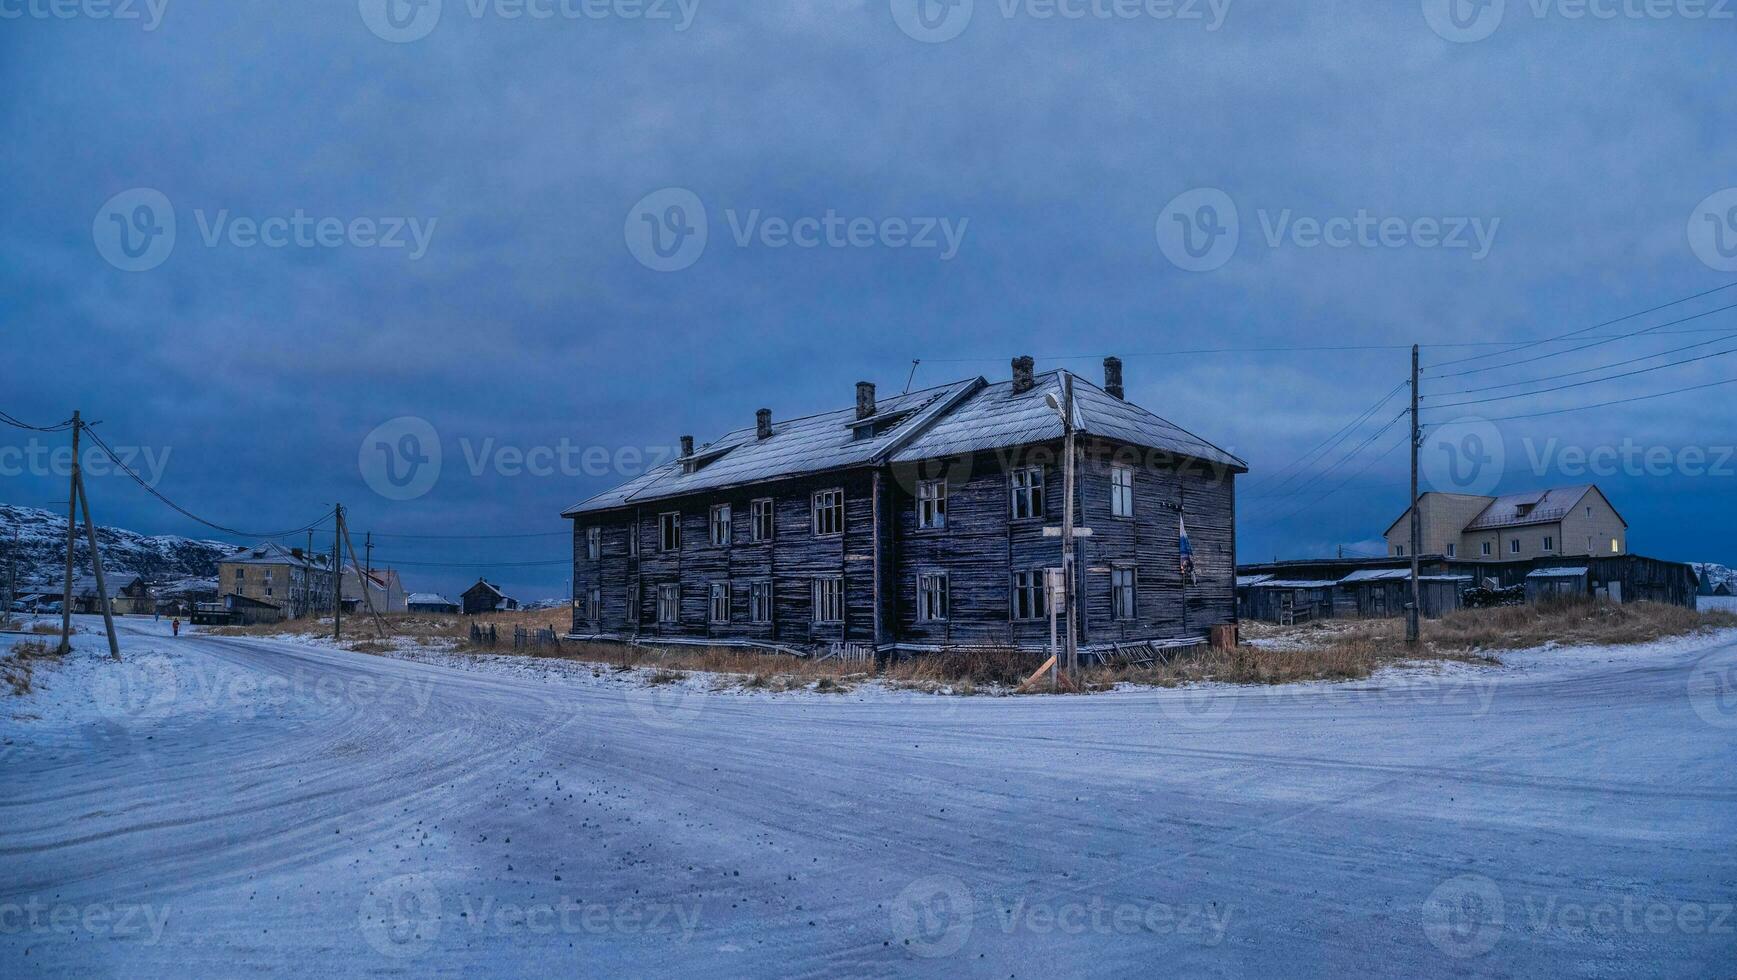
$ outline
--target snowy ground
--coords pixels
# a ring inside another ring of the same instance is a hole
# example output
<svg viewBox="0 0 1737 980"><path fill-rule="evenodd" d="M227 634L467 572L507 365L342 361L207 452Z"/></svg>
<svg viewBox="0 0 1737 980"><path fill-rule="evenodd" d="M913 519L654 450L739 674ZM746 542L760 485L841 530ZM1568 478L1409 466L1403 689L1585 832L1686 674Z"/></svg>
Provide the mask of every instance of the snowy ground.
<svg viewBox="0 0 1737 980"><path fill-rule="evenodd" d="M460 664L358 654L272 640L166 635L168 624L124 619L124 662L107 662L99 632L85 633L67 664L39 669L35 694L0 700L0 976L468 975L939 976L1716 976L1737 964L1737 632L1634 649L1567 649L1504 655L1504 667L1391 672L1357 684L1119 692L1091 697L941 698L863 689L844 696L765 697L707 693L700 685L643 686L581 668L502 659Z"/></svg>

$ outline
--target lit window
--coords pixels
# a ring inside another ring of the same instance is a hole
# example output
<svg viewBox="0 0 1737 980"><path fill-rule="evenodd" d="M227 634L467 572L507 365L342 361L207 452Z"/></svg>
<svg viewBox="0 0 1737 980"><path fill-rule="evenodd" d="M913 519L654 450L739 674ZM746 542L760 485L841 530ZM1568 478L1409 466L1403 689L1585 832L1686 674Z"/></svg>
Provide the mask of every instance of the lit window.
<svg viewBox="0 0 1737 980"><path fill-rule="evenodd" d="M586 532L586 554L588 560L599 560L601 552L601 527L589 527Z"/></svg>
<svg viewBox="0 0 1737 980"><path fill-rule="evenodd" d="M1621 552L1621 546L1619 540L1615 538L1612 538L1610 544L1611 552L1614 554Z"/></svg>
<svg viewBox="0 0 1737 980"><path fill-rule="evenodd" d="M834 577L813 579L813 620L818 623L838 623L843 621L843 578Z"/></svg>
<svg viewBox="0 0 1737 980"><path fill-rule="evenodd" d="M1113 618L1120 621L1133 620L1136 615L1135 568L1118 568L1111 571Z"/></svg>
<svg viewBox="0 0 1737 980"><path fill-rule="evenodd" d="M945 480L920 481L917 488L917 520L919 529L940 529L946 527L947 495L947 486Z"/></svg>
<svg viewBox="0 0 1737 980"><path fill-rule="evenodd" d="M773 499L759 499L751 502L750 527L750 536L752 541L758 542L771 541L774 536L774 520Z"/></svg>
<svg viewBox="0 0 1737 980"><path fill-rule="evenodd" d="M1011 471L1010 477L1012 518L1016 520L1022 519L1041 518L1044 513L1044 472L1042 467L1026 467Z"/></svg>
<svg viewBox="0 0 1737 980"><path fill-rule="evenodd" d="M668 512L660 514L659 520L659 551L677 551L681 546L681 528L679 512Z"/></svg>
<svg viewBox="0 0 1737 980"><path fill-rule="evenodd" d="M949 595L948 576L944 573L924 573L918 577L918 622L945 622L949 615Z"/></svg>
<svg viewBox="0 0 1737 980"><path fill-rule="evenodd" d="M827 490L818 492L813 496L813 530L816 535L834 535L843 533L844 523L843 490Z"/></svg>
<svg viewBox="0 0 1737 980"><path fill-rule="evenodd" d="M772 583L768 581L757 581L750 584L750 618L753 623L770 623L772 618Z"/></svg>
<svg viewBox="0 0 1737 980"><path fill-rule="evenodd" d="M712 506L710 513L710 538L712 545L720 547L729 546L731 539L731 506L727 504L719 504Z"/></svg>
<svg viewBox="0 0 1737 980"><path fill-rule="evenodd" d="M1133 517L1133 494L1134 472L1132 467L1116 463L1111 470L1111 501L1112 517Z"/></svg>
<svg viewBox="0 0 1737 980"><path fill-rule="evenodd" d="M1045 587L1046 572L1043 568L1034 570L1014 572L1012 576L1012 590L1011 601L1013 618L1017 620L1041 619L1048 614Z"/></svg>
<svg viewBox="0 0 1737 980"><path fill-rule="evenodd" d="M730 603L731 591L730 584L726 582L715 582L710 584L709 603L709 619L711 623L717 624L728 623L730 619Z"/></svg>

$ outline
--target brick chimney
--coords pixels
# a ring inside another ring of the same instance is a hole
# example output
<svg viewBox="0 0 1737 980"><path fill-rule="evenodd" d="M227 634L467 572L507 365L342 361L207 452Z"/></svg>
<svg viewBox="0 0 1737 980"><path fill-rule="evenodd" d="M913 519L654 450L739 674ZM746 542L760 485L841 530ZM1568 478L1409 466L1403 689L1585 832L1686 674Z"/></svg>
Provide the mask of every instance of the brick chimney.
<svg viewBox="0 0 1737 980"><path fill-rule="evenodd" d="M877 413L876 400L876 387L874 383L866 381L859 381L856 385L856 419L861 420L872 417Z"/></svg>
<svg viewBox="0 0 1737 980"><path fill-rule="evenodd" d="M1123 370L1121 359L1113 356L1105 358L1103 363L1104 375L1104 391L1118 399L1124 399Z"/></svg>
<svg viewBox="0 0 1737 980"><path fill-rule="evenodd" d="M1013 384L1012 389L1016 395L1030 390L1035 386L1034 373L1034 359L1026 354L1013 359L1011 363Z"/></svg>
<svg viewBox="0 0 1737 980"><path fill-rule="evenodd" d="M770 408L762 408L756 412L756 424L757 438L762 439L769 438L772 434L772 414Z"/></svg>
<svg viewBox="0 0 1737 980"><path fill-rule="evenodd" d="M691 435L683 435L680 437L681 455L682 458L692 457L694 450L694 437Z"/></svg>

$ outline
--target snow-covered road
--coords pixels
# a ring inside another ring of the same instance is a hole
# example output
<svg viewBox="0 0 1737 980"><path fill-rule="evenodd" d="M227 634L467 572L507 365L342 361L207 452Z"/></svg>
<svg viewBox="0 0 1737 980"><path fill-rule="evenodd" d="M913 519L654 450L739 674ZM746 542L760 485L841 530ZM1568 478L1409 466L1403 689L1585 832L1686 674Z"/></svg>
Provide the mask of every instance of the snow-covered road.
<svg viewBox="0 0 1737 980"><path fill-rule="evenodd" d="M941 698L891 693L767 697L446 666L251 639L160 636L163 625L128 620L122 666L87 657L43 678L44 691L5 705L0 841L0 974L8 976L466 975L941 976L1718 976L1737 970L1737 640L1731 633L1634 650L1527 653L1500 669L1387 675L1365 684L1122 692L1083 698Z"/></svg>

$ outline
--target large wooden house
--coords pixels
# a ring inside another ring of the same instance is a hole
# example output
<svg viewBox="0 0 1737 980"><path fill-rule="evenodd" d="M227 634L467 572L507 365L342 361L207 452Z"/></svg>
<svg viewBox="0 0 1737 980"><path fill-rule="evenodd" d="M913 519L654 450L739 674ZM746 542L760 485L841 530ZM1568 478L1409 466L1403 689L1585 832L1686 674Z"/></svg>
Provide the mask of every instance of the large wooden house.
<svg viewBox="0 0 1737 980"><path fill-rule="evenodd" d="M1012 379L992 384L980 376L879 401L873 384L858 383L855 408L778 422L763 408L755 424L698 447L685 436L679 458L567 510L574 531L575 635L660 642L737 643L806 648L848 643L906 652L967 646L1040 647L1050 636L1046 571L1062 564L1063 404L1071 387L1076 441L1076 520L1091 536L1078 538L1076 598L1082 647L1199 638L1236 618L1234 477L1248 469L1239 458L1123 399L1120 361L1107 358L1102 388L1062 371L1034 374L1031 357L1015 359Z"/></svg>

